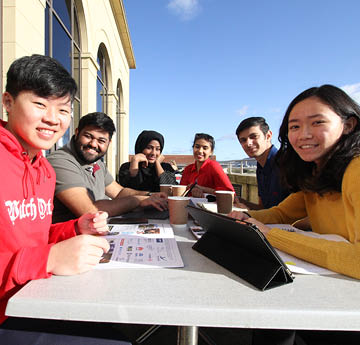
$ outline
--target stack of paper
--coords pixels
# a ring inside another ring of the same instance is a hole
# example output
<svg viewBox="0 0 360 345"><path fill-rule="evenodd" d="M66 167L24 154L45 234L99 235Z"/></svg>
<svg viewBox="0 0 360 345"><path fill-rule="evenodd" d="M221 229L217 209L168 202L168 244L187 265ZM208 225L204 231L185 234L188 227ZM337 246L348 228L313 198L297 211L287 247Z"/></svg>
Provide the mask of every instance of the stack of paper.
<svg viewBox="0 0 360 345"><path fill-rule="evenodd" d="M180 267L184 266L174 235L173 231L170 224L161 224L149 223L146 224L109 225L110 233L106 237L110 245L110 249L108 253L104 254L103 258L97 268L101 269L110 268L139 268Z"/></svg>

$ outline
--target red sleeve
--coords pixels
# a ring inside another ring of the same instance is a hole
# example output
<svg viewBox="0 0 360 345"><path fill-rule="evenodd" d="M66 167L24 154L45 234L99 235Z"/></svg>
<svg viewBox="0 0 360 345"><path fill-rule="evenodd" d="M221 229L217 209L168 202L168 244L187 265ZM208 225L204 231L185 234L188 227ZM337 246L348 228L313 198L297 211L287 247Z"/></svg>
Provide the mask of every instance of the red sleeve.
<svg viewBox="0 0 360 345"><path fill-rule="evenodd" d="M34 247L22 247L15 252L6 250L6 245L4 242L0 251L0 275L1 279L0 288L0 301L4 298L5 295L12 295L12 291L15 291L30 280L45 278L51 277L51 273L47 273L47 264L50 248L56 243L72 237L76 235L74 225L77 220L73 220L68 222L51 225L49 235L49 243L45 243Z"/></svg>
<svg viewBox="0 0 360 345"><path fill-rule="evenodd" d="M0 275L1 279L0 290L0 324L6 319L5 314L5 310L8 299L22 287L26 283L30 280L36 279L47 278L52 275L46 272L47 264L47 260L51 246L51 244L43 244L45 245L34 247L24 247L16 252L4 251L0 251Z"/></svg>
<svg viewBox="0 0 360 345"><path fill-rule="evenodd" d="M228 177L223 170L221 166L218 162L214 161L212 161L213 172L213 176L215 185L215 190L225 190L234 191L234 188Z"/></svg>
<svg viewBox="0 0 360 345"><path fill-rule="evenodd" d="M75 224L77 221L77 219L73 219L75 220L72 220L61 223L52 224L49 231L49 243L55 243L60 242L69 238L76 236L75 228Z"/></svg>

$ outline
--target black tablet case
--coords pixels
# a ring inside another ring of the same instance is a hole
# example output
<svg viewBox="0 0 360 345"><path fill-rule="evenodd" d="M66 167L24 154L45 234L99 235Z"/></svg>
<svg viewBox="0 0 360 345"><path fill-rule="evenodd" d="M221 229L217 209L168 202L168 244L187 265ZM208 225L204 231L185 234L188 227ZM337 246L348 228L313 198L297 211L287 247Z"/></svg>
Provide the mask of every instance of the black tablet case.
<svg viewBox="0 0 360 345"><path fill-rule="evenodd" d="M187 207L190 214L206 231L204 235L193 245L193 249L204 255L230 271L262 291L271 288L293 282L293 277L290 271L271 245L266 238L257 227L249 223L236 221L232 218L189 205Z"/></svg>

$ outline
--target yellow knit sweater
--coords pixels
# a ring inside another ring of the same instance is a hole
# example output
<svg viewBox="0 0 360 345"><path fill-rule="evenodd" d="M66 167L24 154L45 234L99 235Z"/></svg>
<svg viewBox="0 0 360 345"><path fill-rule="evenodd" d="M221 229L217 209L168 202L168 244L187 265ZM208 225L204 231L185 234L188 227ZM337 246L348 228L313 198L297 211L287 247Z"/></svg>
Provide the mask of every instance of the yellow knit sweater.
<svg viewBox="0 0 360 345"><path fill-rule="evenodd" d="M342 192L327 193L322 196L312 192L299 192L292 194L277 206L265 210L249 211L252 217L266 224L290 224L299 219L308 216L311 224L312 230L320 234L336 234L342 236L351 243L339 242L313 238L275 228L268 233L267 238L274 247L302 259L345 275L360 279L360 156L352 160L345 171L342 182Z"/></svg>

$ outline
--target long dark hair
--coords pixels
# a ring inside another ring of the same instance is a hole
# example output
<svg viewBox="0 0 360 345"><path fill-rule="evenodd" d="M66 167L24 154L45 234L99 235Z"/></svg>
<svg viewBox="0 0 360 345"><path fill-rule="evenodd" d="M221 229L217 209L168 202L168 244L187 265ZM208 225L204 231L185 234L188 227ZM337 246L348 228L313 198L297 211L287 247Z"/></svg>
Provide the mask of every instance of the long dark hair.
<svg viewBox="0 0 360 345"><path fill-rule="evenodd" d="M279 165L282 176L282 181L291 191L295 192L300 190L311 191L321 194L331 191L336 191L341 192L342 179L346 168L353 158L360 155L360 108L358 104L342 90L332 85L321 85L323 86L309 88L297 96L290 104L287 109L280 128L279 135L279 140L281 145L276 158ZM316 97L323 103L329 106L344 121L352 117L356 119L357 123L353 130L347 134L343 134L325 158L324 163L320 171L316 171L316 167L314 162L306 162L302 160L290 144L288 137L288 122L290 113L296 104L310 97Z"/></svg>

